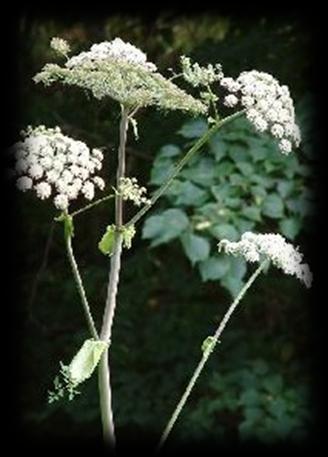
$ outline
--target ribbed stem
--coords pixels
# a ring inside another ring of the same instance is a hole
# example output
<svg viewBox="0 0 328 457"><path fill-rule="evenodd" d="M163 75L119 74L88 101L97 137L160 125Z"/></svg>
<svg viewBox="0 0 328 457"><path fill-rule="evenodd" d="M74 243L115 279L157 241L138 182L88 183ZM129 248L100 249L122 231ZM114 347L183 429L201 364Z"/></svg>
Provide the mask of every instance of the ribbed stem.
<svg viewBox="0 0 328 457"><path fill-rule="evenodd" d="M110 269L105 308L100 338L109 342L111 338L112 328L116 304L116 299L118 287L121 262L122 242L122 234L116 231ZM115 447L115 433L112 406L112 398L110 380L110 373L108 355L108 350L102 356L99 366L99 389L101 413L102 420L104 441L113 448ZM125 174L125 150L127 137L128 123L128 112L123 106L120 125L120 141L118 153L117 181L116 186L118 189L120 180ZM123 201L121 195L116 194L115 199L115 224L118 228L122 226L123 222Z"/></svg>

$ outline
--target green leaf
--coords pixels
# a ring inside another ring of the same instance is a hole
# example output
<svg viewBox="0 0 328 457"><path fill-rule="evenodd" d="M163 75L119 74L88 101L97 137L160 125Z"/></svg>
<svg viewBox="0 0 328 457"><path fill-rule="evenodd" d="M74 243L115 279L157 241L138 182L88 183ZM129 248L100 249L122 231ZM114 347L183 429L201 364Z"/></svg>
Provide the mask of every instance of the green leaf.
<svg viewBox="0 0 328 457"><path fill-rule="evenodd" d="M198 261L202 261L208 258L210 250L210 246L209 242L206 238L190 233L188 233L183 235L181 239L185 253L190 260L193 265Z"/></svg>
<svg viewBox="0 0 328 457"><path fill-rule="evenodd" d="M114 225L109 225L106 230L105 234L102 237L102 238L98 244L99 249L103 254L111 256L113 252L115 237L116 226Z"/></svg>
<svg viewBox="0 0 328 457"><path fill-rule="evenodd" d="M199 263L199 267L201 275L203 281L214 280L220 279L226 274L229 269L230 265L228 257L212 257L208 259Z"/></svg>
<svg viewBox="0 0 328 457"><path fill-rule="evenodd" d="M234 277L230 271L229 271L228 275L224 276L221 280L221 282L222 286L226 288L231 294L233 298L237 298L236 297L242 288L244 284L244 282L239 277L235 276Z"/></svg>
<svg viewBox="0 0 328 457"><path fill-rule="evenodd" d="M184 124L182 128L177 132L184 137L189 139L202 137L201 136L208 130L208 126L206 121L202 119L195 119L197 120L192 120Z"/></svg>
<svg viewBox="0 0 328 457"><path fill-rule="evenodd" d="M241 404L249 406L255 406L259 405L260 401L260 397L259 393L256 389L252 388L249 388L243 392L240 398L240 400Z"/></svg>
<svg viewBox="0 0 328 457"><path fill-rule="evenodd" d="M234 278L241 280L244 276L247 270L247 264L245 260L241 257L238 257L230 256L230 267L229 274Z"/></svg>
<svg viewBox="0 0 328 457"><path fill-rule="evenodd" d="M238 232L234 226L229 224L219 224L209 228L210 233L216 237L218 239L227 239L230 241L237 241L239 238L239 234Z"/></svg>
<svg viewBox="0 0 328 457"><path fill-rule="evenodd" d="M181 152L181 150L177 145L169 144L160 148L157 158L169 158L174 157L180 154Z"/></svg>
<svg viewBox="0 0 328 457"><path fill-rule="evenodd" d="M198 159L196 163L191 166L187 169L182 171L181 175L197 184L208 187L214 184L215 175L215 171L214 167L215 163L212 158L206 157L207 158Z"/></svg>
<svg viewBox="0 0 328 457"><path fill-rule="evenodd" d="M267 157L268 153L268 152L267 148L261 145L257 145L255 146L251 146L249 152L251 156L255 162L263 160Z"/></svg>
<svg viewBox="0 0 328 457"><path fill-rule="evenodd" d="M220 161L226 154L228 149L228 145L227 144L222 138L220 133L215 133L212 137L209 142L209 146L210 150L214 155L216 161Z"/></svg>
<svg viewBox="0 0 328 457"><path fill-rule="evenodd" d="M160 185L164 182L166 178L170 175L174 168L174 165L169 157L157 157L154 162L153 166L151 170L150 182L151 184Z"/></svg>
<svg viewBox="0 0 328 457"><path fill-rule="evenodd" d="M293 189L295 184L294 181L286 180L281 180L278 182L277 189L282 198L289 196Z"/></svg>
<svg viewBox="0 0 328 457"><path fill-rule="evenodd" d="M282 376L278 374L275 374L270 376L263 379L263 387L270 393L274 395L274 394L278 394L280 393L283 386L283 380Z"/></svg>
<svg viewBox="0 0 328 457"><path fill-rule="evenodd" d="M176 200L176 204L179 205L198 206L202 204L206 200L207 196L207 192L191 182L187 181L180 184L179 193Z"/></svg>
<svg viewBox="0 0 328 457"><path fill-rule="evenodd" d="M175 238L181 235L188 226L189 222L188 218L184 212L179 209L173 208L165 211L160 214L149 217L144 224L142 236L145 239L153 239L151 246L156 246L163 243L166 243Z"/></svg>
<svg viewBox="0 0 328 457"><path fill-rule="evenodd" d="M247 218L254 221L261 221L261 217L260 208L255 206L249 206L242 209L241 214Z"/></svg>
<svg viewBox="0 0 328 457"><path fill-rule="evenodd" d="M272 218L276 218L278 219L282 217L283 217L283 213L284 207L283 202L281 198L278 194L274 193L270 194L264 199L262 209L263 214Z"/></svg>
<svg viewBox="0 0 328 457"><path fill-rule="evenodd" d="M254 168L250 163L246 162L238 162L236 165L239 170L240 170L243 175L248 176L252 175L254 172Z"/></svg>
<svg viewBox="0 0 328 457"><path fill-rule="evenodd" d="M243 162L247 163L249 159L249 155L247 149L248 148L244 146L244 147L236 145L231 145L229 150L229 154L230 156L236 163L238 166L238 163Z"/></svg>
<svg viewBox="0 0 328 457"><path fill-rule="evenodd" d="M301 229L302 225L300 220L296 218L291 217L289 218L283 219L283 220L279 222L279 226L280 230L284 236L292 240L294 240L296 236L297 236Z"/></svg>
<svg viewBox="0 0 328 457"><path fill-rule="evenodd" d="M231 173L235 168L235 166L232 162L228 161L223 161L222 163L218 164L218 166L216 168L216 176L219 177L229 176Z"/></svg>
<svg viewBox="0 0 328 457"><path fill-rule="evenodd" d="M108 342L93 339L89 339L85 341L80 349L74 357L69 366L69 374L72 382L76 385L81 383L90 377L95 369L99 361L102 354L108 346Z"/></svg>

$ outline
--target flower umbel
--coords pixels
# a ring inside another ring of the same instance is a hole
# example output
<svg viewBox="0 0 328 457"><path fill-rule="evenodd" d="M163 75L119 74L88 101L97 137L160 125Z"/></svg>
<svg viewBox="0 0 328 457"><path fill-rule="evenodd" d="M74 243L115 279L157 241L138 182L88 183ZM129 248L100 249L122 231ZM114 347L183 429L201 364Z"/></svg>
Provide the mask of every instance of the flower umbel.
<svg viewBox="0 0 328 457"><path fill-rule="evenodd" d="M138 185L136 178L124 177L120 179L119 184L117 192L122 196L123 200L128 200L132 201L135 205L140 206L149 202L145 195L147 191L147 189Z"/></svg>
<svg viewBox="0 0 328 457"><path fill-rule="evenodd" d="M48 86L58 81L66 85L71 85L90 90L95 98L100 99L108 96L122 104L133 109L140 107L155 106L169 110L179 110L188 111L195 114L205 113L207 109L204 104L187 93L157 72L156 66L152 63L147 61L147 56L139 49L129 43L125 43L121 39L117 38L109 42L106 41L92 46L89 51L83 52L70 58L63 67L55 64L46 64L42 70L33 78L36 83L41 82Z"/></svg>
<svg viewBox="0 0 328 457"><path fill-rule="evenodd" d="M50 44L51 48L59 54L61 54L67 57L67 56L70 51L70 47L66 40L62 39L63 38L54 37L53 39L52 37Z"/></svg>
<svg viewBox="0 0 328 457"><path fill-rule="evenodd" d="M239 103L245 108L247 118L259 132L263 132L267 131L275 138L279 141L278 145L280 150L283 154L287 154L291 152L293 145L299 146L301 139L300 131L295 121L295 114L294 105L288 87L279 83L274 77L267 73L253 70L241 73L236 80L230 77L221 78L220 85L230 93L224 98L224 104L228 107L233 107Z"/></svg>
<svg viewBox="0 0 328 457"><path fill-rule="evenodd" d="M105 182L99 177L94 175L96 171L102 168L103 153L97 149L90 150L87 145L62 134L60 128L47 128L43 125L35 128L29 127L22 133L23 141L16 143L13 147L16 159L15 171L18 176L17 187L23 191L34 189L38 198L47 200L52 193L54 196L53 203L59 210L68 210L69 202L75 199L82 193L87 200L93 200L95 192L95 186L103 190Z"/></svg>
<svg viewBox="0 0 328 457"><path fill-rule="evenodd" d="M298 249L288 242L279 234L257 234L250 232L245 232L242 236L240 242L231 242L227 240L222 240L218 245L219 251L223 250L228 254L243 256L248 262L260 262L266 258L270 260L274 265L282 270L285 274L294 275L305 284L307 288L311 287L312 281L312 274L308 265L302 262L303 256Z"/></svg>

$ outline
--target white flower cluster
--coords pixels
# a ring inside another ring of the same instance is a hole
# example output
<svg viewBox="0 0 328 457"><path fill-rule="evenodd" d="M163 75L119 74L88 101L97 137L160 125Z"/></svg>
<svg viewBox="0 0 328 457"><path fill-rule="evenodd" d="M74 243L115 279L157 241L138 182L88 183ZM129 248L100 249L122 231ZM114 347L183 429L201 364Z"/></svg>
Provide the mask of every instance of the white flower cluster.
<svg viewBox="0 0 328 457"><path fill-rule="evenodd" d="M13 148L16 160L15 171L18 176L17 187L24 192L31 189L35 190L37 197L43 200L49 198L52 193L54 197L54 205L61 210L67 210L70 201L76 199L81 192L87 200L93 200L96 186L103 191L105 184L103 179L98 176L92 176L96 171L102 168L103 153L97 149L90 150L87 145L62 134L59 126L53 129L40 126L35 128L29 127L22 133L24 140L15 144Z"/></svg>
<svg viewBox="0 0 328 457"><path fill-rule="evenodd" d="M299 146L301 139L300 130L295 121L295 114L294 105L288 87L284 85L280 85L278 81L268 73L253 70L241 73L236 80L230 77L225 77L221 79L220 84L230 93L225 97L224 102L226 106L231 108L236 106L239 102L245 108L247 118L254 126L258 131L263 132L268 131L275 138L279 140L279 149L283 154L287 154L291 152L293 145Z"/></svg>
<svg viewBox="0 0 328 457"><path fill-rule="evenodd" d="M231 242L227 240L222 240L218 245L219 251L223 250L228 254L243 256L248 262L259 262L266 258L270 260L275 266L281 269L285 273L291 275L295 275L299 280L303 281L307 288L311 287L312 281L312 274L308 265L302 263L303 255L293 245L289 243L279 234L257 234L250 232L245 232L242 236L240 242Z"/></svg>
<svg viewBox="0 0 328 457"><path fill-rule="evenodd" d="M183 74L184 79L189 82L192 86L196 87L200 85L206 86L215 82L223 78L222 66L219 64L214 65L210 64L206 67L202 67L197 63L191 64L190 58L185 56L181 56L181 62Z"/></svg>
<svg viewBox="0 0 328 457"><path fill-rule="evenodd" d="M70 52L70 47L66 40L57 37L53 37L51 40L50 44L51 48L59 54L61 54L65 56Z"/></svg>
<svg viewBox="0 0 328 457"><path fill-rule="evenodd" d="M142 204L147 204L150 200L146 198L145 194L148 190L144 187L140 187L137 182L136 178L121 177L118 187L117 192L122 196L123 200L129 200L133 201L135 205L139 206Z"/></svg>
<svg viewBox="0 0 328 457"><path fill-rule="evenodd" d="M147 61L147 57L145 53L130 43L126 43L118 37L109 42L107 41L97 44L92 45L89 52L83 52L73 57L66 62L66 67L71 68L84 65L85 64L91 64L95 62L110 60L124 61L133 64L139 65L152 72L157 70L156 66L152 63Z"/></svg>

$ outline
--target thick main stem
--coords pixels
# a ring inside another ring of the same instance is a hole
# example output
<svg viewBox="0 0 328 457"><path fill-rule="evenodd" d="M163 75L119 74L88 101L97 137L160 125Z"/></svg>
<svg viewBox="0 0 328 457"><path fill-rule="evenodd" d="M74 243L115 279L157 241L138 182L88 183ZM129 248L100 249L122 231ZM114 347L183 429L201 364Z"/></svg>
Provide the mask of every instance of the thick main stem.
<svg viewBox="0 0 328 457"><path fill-rule="evenodd" d="M264 269L268 261L264 260L246 283L230 306L219 325L208 347L203 351L203 355L194 372L185 390L172 415L163 433L157 449L159 451L167 439L184 406L190 395L206 363L218 341L222 333L235 309L249 288L263 269Z"/></svg>
<svg viewBox="0 0 328 457"><path fill-rule="evenodd" d="M121 262L122 242L122 236L120 232L116 231L109 276L106 302L100 338L105 341L110 341L116 304L116 298L118 287ZM104 351L99 366L99 388L100 402L104 441L113 448L115 447L115 434L112 407L112 400L110 380L110 373L108 357L108 351ZM120 139L118 155L117 179L116 186L118 189L120 180L125 174L125 153L128 125L128 112L123 106L122 109L120 128ZM122 226L123 222L123 203L122 196L117 194L115 198L115 224L118 228Z"/></svg>
<svg viewBox="0 0 328 457"><path fill-rule="evenodd" d="M86 320L88 325L89 330L94 339L98 339L99 338L94 322L89 306L85 291L75 258L72 246L71 237L69 236L65 236L66 243L66 247L68 256L71 266L74 278L80 295Z"/></svg>

